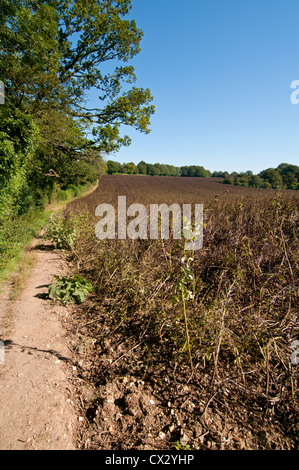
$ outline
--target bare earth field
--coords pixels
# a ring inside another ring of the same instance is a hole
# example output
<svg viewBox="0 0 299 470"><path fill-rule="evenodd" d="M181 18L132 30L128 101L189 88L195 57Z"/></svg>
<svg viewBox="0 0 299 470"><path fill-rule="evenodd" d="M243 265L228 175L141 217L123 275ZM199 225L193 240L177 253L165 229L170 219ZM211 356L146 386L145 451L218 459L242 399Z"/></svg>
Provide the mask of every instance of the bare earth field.
<svg viewBox="0 0 299 470"><path fill-rule="evenodd" d="M116 205L118 196L126 196L128 206L134 202L146 205L151 204L171 203L188 204L203 204L215 202L215 198L224 201L231 201L243 196L256 197L272 197L276 190L265 190L227 185L222 184L220 178L198 178L176 177L142 176L110 175L112 176L103 176L98 187L93 193L68 205L70 209L76 208L77 206L81 209L85 207L93 211L97 204L104 203ZM288 191L289 195L291 193L297 196L295 191Z"/></svg>

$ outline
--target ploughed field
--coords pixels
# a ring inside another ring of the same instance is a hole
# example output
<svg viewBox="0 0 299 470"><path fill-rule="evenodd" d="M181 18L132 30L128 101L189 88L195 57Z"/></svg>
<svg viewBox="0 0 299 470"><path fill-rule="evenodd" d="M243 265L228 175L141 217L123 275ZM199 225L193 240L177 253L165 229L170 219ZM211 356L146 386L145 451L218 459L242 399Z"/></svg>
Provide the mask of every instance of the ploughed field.
<svg viewBox="0 0 299 470"><path fill-rule="evenodd" d="M77 200L69 204L69 209L85 207L92 210L100 203L106 203L116 206L118 196L126 196L128 205L134 203L138 203L146 205L151 204L159 204L163 203L168 204L176 203L183 204L203 204L212 203L219 199L223 202L229 202L245 196L253 198L270 198L277 192L274 190L266 190L228 185L224 185L221 178L198 178L176 177L113 175L110 176L106 175L101 177L98 188L94 192L79 200ZM298 192L289 190L285 193L291 194L295 197L299 198Z"/></svg>
<svg viewBox="0 0 299 470"><path fill-rule="evenodd" d="M296 342L299 338L298 315L299 296L298 275L298 254L299 199L298 191L261 190L223 185L219 179L113 175L101 177L97 189L91 194L68 205L63 220L57 221L73 271L80 274L93 284L94 290L83 304L75 306L68 327L73 338L78 374L76 381L80 398L81 415L85 417L80 436L80 448L88 449L298 449L298 372ZM187 252L183 240L98 240L95 235L95 208L100 204L112 204L117 208L117 196L127 196L127 204L204 204L203 249Z"/></svg>

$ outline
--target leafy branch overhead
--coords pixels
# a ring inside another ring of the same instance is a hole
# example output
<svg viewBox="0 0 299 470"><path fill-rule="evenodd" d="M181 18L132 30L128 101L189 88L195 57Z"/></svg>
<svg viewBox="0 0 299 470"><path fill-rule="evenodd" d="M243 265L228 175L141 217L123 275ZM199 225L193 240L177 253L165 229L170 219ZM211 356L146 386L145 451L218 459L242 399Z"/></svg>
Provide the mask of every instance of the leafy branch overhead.
<svg viewBox="0 0 299 470"><path fill-rule="evenodd" d="M0 79L5 83L5 106L0 106L0 132L5 132L5 136L0 135L0 165L5 166L7 161L8 141L16 143L27 137L33 139L34 157L26 169L33 186L44 188L54 184L54 180L48 176L52 170L58 176L58 184L74 183L74 167L78 169L78 180L86 177L86 162L90 165L90 151L94 152L92 165L96 168L103 152L117 151L122 145L130 145L131 139L123 130L127 127L146 133L150 132L150 119L154 112L153 99L150 90L137 87L134 67L129 62L139 53L143 33L131 17L131 0L0 0ZM16 118L24 121L19 136L9 125L9 120ZM32 120L37 130L34 137L26 123L28 119ZM3 172L9 173L8 162ZM89 104L92 95L93 105ZM2 145L2 138L7 144ZM70 171L73 177L70 182Z"/></svg>
<svg viewBox="0 0 299 470"><path fill-rule="evenodd" d="M104 142L105 151L113 150L128 140L119 137L117 131L122 124L132 126L143 132L149 132L150 117L154 112L150 90L135 87L119 96L123 83L134 83L136 78L133 66L128 66L127 62L140 52L140 42L144 33L136 25L135 21L123 18L129 14L131 7L131 2L127 0L115 1L87 1L82 0L74 2L58 2L59 20L58 42L63 54L59 75L60 80L70 90L73 98L71 114L88 126L92 125L94 139L92 143L100 146ZM93 87L98 91L99 106L91 108L85 104L85 93ZM118 65L111 70L103 72L107 62L113 62ZM107 140L107 136L111 136L111 140Z"/></svg>

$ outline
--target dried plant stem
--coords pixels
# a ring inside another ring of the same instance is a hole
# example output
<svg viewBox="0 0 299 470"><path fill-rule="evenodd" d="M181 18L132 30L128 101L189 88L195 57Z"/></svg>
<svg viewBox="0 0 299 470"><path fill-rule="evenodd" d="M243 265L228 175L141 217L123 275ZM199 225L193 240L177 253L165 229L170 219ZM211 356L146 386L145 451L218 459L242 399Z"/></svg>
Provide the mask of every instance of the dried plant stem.
<svg viewBox="0 0 299 470"><path fill-rule="evenodd" d="M192 372L193 370L193 366L191 350L189 334L188 323L186 307L186 305L184 297L183 290L181 290L182 301L183 305L183 312L184 316L185 328L186 339L189 357L190 365Z"/></svg>
<svg viewBox="0 0 299 470"><path fill-rule="evenodd" d="M216 349L215 353L214 366L214 371L213 382L215 377L217 376L218 378L218 362L221 346L223 334L224 326L224 320L226 311L225 306L222 310L221 317L221 323L219 335Z"/></svg>

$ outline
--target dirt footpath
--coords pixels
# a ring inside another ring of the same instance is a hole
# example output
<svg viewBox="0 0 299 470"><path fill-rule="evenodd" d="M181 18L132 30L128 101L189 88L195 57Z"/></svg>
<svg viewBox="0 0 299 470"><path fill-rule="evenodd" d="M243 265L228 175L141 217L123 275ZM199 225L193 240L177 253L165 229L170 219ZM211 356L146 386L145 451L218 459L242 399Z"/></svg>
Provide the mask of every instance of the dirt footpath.
<svg viewBox="0 0 299 470"><path fill-rule="evenodd" d="M62 275L66 267L61 254L45 249L32 248L36 254L37 261L27 281L25 289L17 301L11 304L7 300L7 291L0 300L0 340L5 344L4 364L0 364L0 450L70 450L75 449L74 429L78 418L76 414L71 383L68 379L73 367L62 322L67 314L67 308L54 304L47 298L48 284L53 281L53 274ZM12 319L12 331L5 332L1 325L8 314Z"/></svg>

